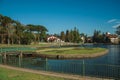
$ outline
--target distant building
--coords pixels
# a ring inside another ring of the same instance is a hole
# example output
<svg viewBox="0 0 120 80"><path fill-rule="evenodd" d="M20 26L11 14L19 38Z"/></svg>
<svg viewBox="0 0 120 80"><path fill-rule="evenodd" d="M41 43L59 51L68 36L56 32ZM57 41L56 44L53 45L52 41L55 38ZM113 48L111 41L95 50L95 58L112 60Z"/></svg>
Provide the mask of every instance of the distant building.
<svg viewBox="0 0 120 80"><path fill-rule="evenodd" d="M114 44L118 44L119 42L119 40L118 35L109 33L108 31L106 34L106 35L110 40L110 42Z"/></svg>
<svg viewBox="0 0 120 80"><path fill-rule="evenodd" d="M54 36L50 36L47 38L47 42L63 42L61 39Z"/></svg>
<svg viewBox="0 0 120 80"><path fill-rule="evenodd" d="M87 43L92 43L93 42L92 37L87 37L87 41L86 39Z"/></svg>
<svg viewBox="0 0 120 80"><path fill-rule="evenodd" d="M85 37L83 36L81 37L82 43L85 43Z"/></svg>

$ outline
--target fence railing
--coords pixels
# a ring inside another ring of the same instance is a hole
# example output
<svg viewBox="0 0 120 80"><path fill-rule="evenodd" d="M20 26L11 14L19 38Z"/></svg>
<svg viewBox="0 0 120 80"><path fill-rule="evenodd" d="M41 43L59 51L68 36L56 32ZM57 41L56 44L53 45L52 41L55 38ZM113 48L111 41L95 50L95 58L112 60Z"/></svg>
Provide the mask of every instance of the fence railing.
<svg viewBox="0 0 120 80"><path fill-rule="evenodd" d="M120 67L119 65L115 65L101 64L94 64L94 63L92 64L88 63L83 60L80 61L82 62L76 63L77 62L62 61L56 62L58 61L52 61L47 59L35 58L23 58L20 66L19 63L19 58L18 58L14 56L9 56L9 59L8 59L6 64L9 65L20 67L34 69L48 71L63 73L83 76L85 77L86 76L95 77L102 78L113 79L120 80ZM3 61L2 63L2 58L0 55L0 62L2 65Z"/></svg>

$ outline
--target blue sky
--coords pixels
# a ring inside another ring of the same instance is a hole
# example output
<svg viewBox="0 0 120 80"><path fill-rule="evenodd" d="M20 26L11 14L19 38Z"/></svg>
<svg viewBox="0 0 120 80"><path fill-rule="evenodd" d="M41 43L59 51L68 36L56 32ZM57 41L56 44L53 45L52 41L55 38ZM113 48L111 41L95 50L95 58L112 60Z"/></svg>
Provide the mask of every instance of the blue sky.
<svg viewBox="0 0 120 80"><path fill-rule="evenodd" d="M100 30L103 32L107 32L114 33L115 29L116 26L120 25L120 0L0 0L0 14L11 17L12 19L17 20L24 24L38 24L46 26L46 27L49 31L50 34L57 33L58 35L61 31L65 31L68 29L70 30L74 28L75 27L77 27L81 33L85 33L89 35L92 35L94 30Z"/></svg>

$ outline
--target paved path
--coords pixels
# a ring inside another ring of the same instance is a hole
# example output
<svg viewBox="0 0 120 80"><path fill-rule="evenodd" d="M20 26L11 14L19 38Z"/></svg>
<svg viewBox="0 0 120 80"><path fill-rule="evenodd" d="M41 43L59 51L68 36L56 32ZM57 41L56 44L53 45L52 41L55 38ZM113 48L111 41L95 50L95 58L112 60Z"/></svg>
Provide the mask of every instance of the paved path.
<svg viewBox="0 0 120 80"><path fill-rule="evenodd" d="M0 63L0 67L6 68L9 69L16 70L20 71L33 73L43 75L49 76L58 77L65 78L65 80L67 79L72 80L112 80L110 79L104 79L91 77L84 77L77 75L72 75L59 73L51 72L45 71L41 71L29 69L22 68L14 67L5 65L1 65Z"/></svg>

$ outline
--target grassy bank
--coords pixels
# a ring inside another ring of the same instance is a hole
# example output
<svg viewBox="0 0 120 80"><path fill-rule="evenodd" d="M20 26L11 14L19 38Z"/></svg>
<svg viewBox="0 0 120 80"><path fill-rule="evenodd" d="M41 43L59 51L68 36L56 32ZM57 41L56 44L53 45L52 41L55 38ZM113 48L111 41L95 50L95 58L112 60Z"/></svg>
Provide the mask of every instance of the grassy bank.
<svg viewBox="0 0 120 80"><path fill-rule="evenodd" d="M47 54L74 54L72 55L77 54L92 54L102 52L106 50L105 48L47 48L43 49L36 51L42 53Z"/></svg>
<svg viewBox="0 0 120 80"><path fill-rule="evenodd" d="M65 80L63 78L59 78L55 77L47 76L36 74L31 73L27 72L25 72L14 70L4 68L0 67L0 80Z"/></svg>
<svg viewBox="0 0 120 80"><path fill-rule="evenodd" d="M8 51L24 51L28 52L28 51L32 52L36 52L39 54L34 54L34 56L39 57L37 56L45 58L47 57L48 58L53 58L62 59L66 58L64 59L71 58L76 58L74 59L81 58L89 58L101 56L107 53L108 51L107 49L101 48L92 48L76 47L72 47L62 48L64 47L59 48L55 47L51 47L50 46L50 44L48 43L41 43L37 45L9 45L9 47L5 44L0 45L1 49L1 52ZM50 47L49 49L45 47ZM7 49L3 48L6 47L7 47Z"/></svg>
<svg viewBox="0 0 120 80"><path fill-rule="evenodd" d="M98 57L106 54L107 52L108 54L108 50L104 48L45 48L43 49L37 50L37 51L39 55L39 56L44 57L50 58L65 59L76 59L85 58L89 58Z"/></svg>

